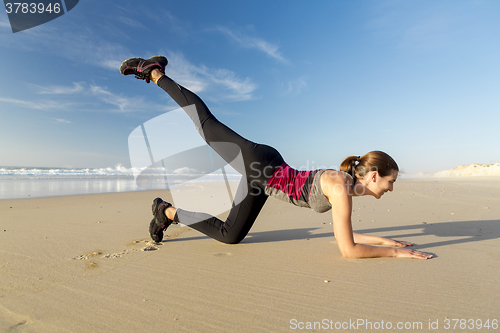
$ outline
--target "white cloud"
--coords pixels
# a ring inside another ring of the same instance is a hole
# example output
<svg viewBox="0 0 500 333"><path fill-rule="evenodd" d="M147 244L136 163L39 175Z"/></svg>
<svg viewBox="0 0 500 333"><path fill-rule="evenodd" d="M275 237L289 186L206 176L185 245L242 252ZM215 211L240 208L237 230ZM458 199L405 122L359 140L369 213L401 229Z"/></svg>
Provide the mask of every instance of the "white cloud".
<svg viewBox="0 0 500 333"><path fill-rule="evenodd" d="M37 94L44 95L56 95L59 100L53 100L31 101L12 98L0 97L0 102L5 102L32 109L43 110L47 111L52 110L79 111L84 110L88 111L89 100L93 105L91 111L100 110L104 108L95 105L95 101L115 106L118 110L115 109L111 111L128 112L150 110L167 111L167 108L163 105L147 102L141 97L127 97L111 92L105 87L94 85L88 85L84 82L75 83L71 86L56 86L42 87L34 84L30 84L38 89ZM65 122L60 119L55 120L59 122Z"/></svg>
<svg viewBox="0 0 500 333"><path fill-rule="evenodd" d="M133 56L126 46L117 42L103 40L99 31L94 31L89 28L79 29L77 34L70 29L66 32L48 33L50 28L45 26L42 28L30 29L33 35L23 34L21 43L3 46L8 47L24 47L26 52L36 51L49 54L57 52L57 55L66 58L80 66L98 67L114 71L118 76L118 70L123 60ZM184 86L196 93L209 90L210 94L206 98L212 100L227 100L236 101L253 99L253 93L257 87L249 78L239 78L236 73L226 69L210 68L203 65L195 66L178 53L168 53L170 65L168 69L169 75ZM53 95L92 94L99 97L105 103L117 106L121 112L127 112L139 108L144 109L143 101L139 99L115 94L111 90L97 86L87 87L83 82L74 82L70 87L58 86L38 87L37 94ZM258 48L278 59L284 60L279 54L277 48L263 40L254 38L252 42L255 48ZM122 14L121 22L131 26L140 24ZM174 22L176 18L170 15L167 20ZM147 103L154 108L159 109L154 103ZM39 38L42 33L44 38ZM247 37L241 37L242 41Z"/></svg>
<svg viewBox="0 0 500 333"><path fill-rule="evenodd" d="M68 103L61 103L57 101L28 101L11 98L0 97L0 101L3 102L14 104L32 109L43 110L58 110L67 108L72 104Z"/></svg>
<svg viewBox="0 0 500 333"><path fill-rule="evenodd" d="M286 84L286 89L285 93L288 94L300 94L302 88L303 88L307 86L307 83L304 77L303 77L298 78L298 79L290 81Z"/></svg>
<svg viewBox="0 0 500 333"><path fill-rule="evenodd" d="M203 91L213 91L210 98L218 100L224 99L229 100L248 100L253 98L252 92L258 87L248 78L242 79L237 77L236 73L226 69L217 69L209 68L203 65L199 66L195 66L185 59L183 55L179 53L169 53L168 58L171 65L168 71L169 75L178 82L190 90L196 93Z"/></svg>
<svg viewBox="0 0 500 333"><path fill-rule="evenodd" d="M11 28L11 27L10 23L1 19L0 20L0 27L5 28Z"/></svg>
<svg viewBox="0 0 500 333"><path fill-rule="evenodd" d="M138 98L136 97L130 98L115 94L100 86L90 85L89 89L90 93L98 97L101 101L118 107L121 112L127 112L134 111L138 109L144 109L145 107L142 98Z"/></svg>
<svg viewBox="0 0 500 333"><path fill-rule="evenodd" d="M42 26L26 30L22 35L16 36L18 38L8 40L6 45L2 45L3 47L14 48L19 48L26 52L32 52L50 54L55 54L59 57L63 57L80 66L89 65L93 67L98 67L118 71L122 61L130 57L130 53L127 48L115 42L109 42L95 36L94 32L84 29L77 33L69 31L51 31L49 25L40 25ZM14 44L14 40L20 41Z"/></svg>
<svg viewBox="0 0 500 333"><path fill-rule="evenodd" d="M73 122L64 119L54 118L54 120L58 123L71 123Z"/></svg>
<svg viewBox="0 0 500 333"><path fill-rule="evenodd" d="M146 28L139 22L131 18L123 16L121 16L117 18L117 20L131 27L136 28Z"/></svg>
<svg viewBox="0 0 500 333"><path fill-rule="evenodd" d="M216 29L236 42L241 46L245 48L256 49L279 61L285 63L289 62L280 54L279 50L279 46L268 42L260 38L248 36L238 32L233 31L226 27L219 27Z"/></svg>
<svg viewBox="0 0 500 333"><path fill-rule="evenodd" d="M424 50L446 49L455 44L463 45L462 37L466 34L469 27L469 21L474 13L469 13L470 6L475 6L465 2L455 6L445 6L436 1L430 6L409 6L404 2L389 2L385 3L381 2L377 11L380 13L367 21L366 28L372 32L376 38L391 41L389 45L399 47L403 49Z"/></svg>
<svg viewBox="0 0 500 333"><path fill-rule="evenodd" d="M45 87L30 83L25 84L35 87L35 93L39 95L48 95L57 96L57 100L30 101L4 97L0 97L0 101L14 104L32 109L43 110L62 110L69 111L84 110L89 111L89 103L93 104L90 111L103 110L103 107L96 106L95 102L100 102L117 107L110 111L117 111L123 113L149 110L153 110L165 112L171 110L168 106L145 100L140 96L117 94L105 87L81 82L74 82L67 86L58 85ZM249 78L241 79L233 72L225 69L212 69L205 66L195 66L185 59L180 53L170 53L169 58L172 65L169 74L182 85L195 92L207 91L209 100L247 100L254 98L252 94L256 87Z"/></svg>
<svg viewBox="0 0 500 333"><path fill-rule="evenodd" d="M159 104L144 100L144 98L140 96L136 96L126 97L120 94L116 94L108 90L107 87L103 87L95 85L90 85L88 90L85 94L90 94L95 96L103 102L114 106L118 107L119 111L123 113L132 112L142 112L147 110L150 111L155 111L166 112L172 109L168 107L163 104ZM179 107L175 107L175 109Z"/></svg>
<svg viewBox="0 0 500 333"><path fill-rule="evenodd" d="M60 86L54 86L44 87L32 84L30 85L33 85L39 88L38 94L73 94L83 92L84 90L82 83L74 82L72 87Z"/></svg>
<svg viewBox="0 0 500 333"><path fill-rule="evenodd" d="M183 168L179 168L173 171L173 173L177 174L186 175L192 175L201 173L196 169L187 167L181 167Z"/></svg>

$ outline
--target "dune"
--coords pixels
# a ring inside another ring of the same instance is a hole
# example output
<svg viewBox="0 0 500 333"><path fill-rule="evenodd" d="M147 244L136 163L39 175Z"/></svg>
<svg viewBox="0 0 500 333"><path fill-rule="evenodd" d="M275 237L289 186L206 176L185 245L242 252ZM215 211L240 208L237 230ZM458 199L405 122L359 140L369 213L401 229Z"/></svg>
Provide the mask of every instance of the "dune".
<svg viewBox="0 0 500 333"><path fill-rule="evenodd" d="M435 177L496 177L500 177L500 163L496 163L494 164L480 164L462 165L456 168L451 169L438 172L433 175Z"/></svg>

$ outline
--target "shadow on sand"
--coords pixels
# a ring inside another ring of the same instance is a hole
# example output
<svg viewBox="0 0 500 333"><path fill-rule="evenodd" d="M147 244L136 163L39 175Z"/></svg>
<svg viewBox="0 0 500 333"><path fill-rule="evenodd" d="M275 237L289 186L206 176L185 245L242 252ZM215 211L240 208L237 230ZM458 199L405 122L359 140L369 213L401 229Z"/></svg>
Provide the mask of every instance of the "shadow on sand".
<svg viewBox="0 0 500 333"><path fill-rule="evenodd" d="M478 221L468 221L446 222L375 228L358 230L356 232L364 234L374 234L378 236L387 237L398 240L414 240L416 244L412 248L421 250L428 248L495 239L500 237L500 220L480 220ZM302 228L296 229L275 230L260 232L250 232L242 242L247 244L299 240L307 238L312 239L317 238L332 237L334 232L329 232L317 234L312 232L320 228ZM445 239L429 243L419 243L415 237L433 235ZM165 240L165 242L180 241L186 241L209 238L206 236L196 236L198 237L177 238Z"/></svg>

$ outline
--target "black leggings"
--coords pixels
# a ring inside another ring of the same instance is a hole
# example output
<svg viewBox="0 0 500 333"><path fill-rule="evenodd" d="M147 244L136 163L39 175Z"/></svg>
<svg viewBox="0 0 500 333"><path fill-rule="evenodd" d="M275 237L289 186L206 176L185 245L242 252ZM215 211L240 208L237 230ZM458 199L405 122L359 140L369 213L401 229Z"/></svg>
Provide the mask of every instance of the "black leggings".
<svg viewBox="0 0 500 333"><path fill-rule="evenodd" d="M249 231L268 197L264 192L265 187L274 170L283 164L284 160L278 151L272 147L247 140L217 120L199 97L192 92L178 84L165 75L157 81L157 85L167 92L178 105L182 107L195 124L196 128L207 144L238 172L245 176L241 178L234 201L239 203L233 206L226 221L222 221L216 217L203 213L190 212L177 208L176 221L188 225L192 228L201 232L208 236L224 243L233 244L241 242ZM231 163L240 151L244 163ZM220 144L221 142L235 145L240 149L236 151Z"/></svg>

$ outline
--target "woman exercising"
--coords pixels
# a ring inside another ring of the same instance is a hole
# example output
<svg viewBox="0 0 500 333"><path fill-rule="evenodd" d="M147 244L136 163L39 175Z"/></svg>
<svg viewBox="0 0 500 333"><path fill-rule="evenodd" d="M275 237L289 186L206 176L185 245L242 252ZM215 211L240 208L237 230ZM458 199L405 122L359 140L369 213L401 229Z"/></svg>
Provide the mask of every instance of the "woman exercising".
<svg viewBox="0 0 500 333"><path fill-rule="evenodd" d="M217 120L200 98L165 75L165 68L168 62L164 56L155 56L146 60L141 58L132 58L123 62L119 71L124 75L132 74L148 83L152 81L168 93L171 97L188 115L193 121L197 130L210 147L216 151L225 161L243 175L226 222L205 213L190 212L173 206L159 198L154 199L152 207L153 217L149 230L153 241L160 242L163 238L163 232L173 223L183 223L219 241L230 244L236 244L245 238L269 196L273 196L298 206L310 208L321 213L332 210L334 234L342 255L347 258L398 257L429 259L432 255L408 248L412 243L365 235L353 232L351 221L352 197L370 195L378 199L387 191L392 191L399 172L398 164L388 155L380 151L372 151L363 156L350 156L341 163L340 171L330 170L298 171L288 165L277 150L267 145L257 144L242 137ZM243 162L235 163L236 157L240 152Z"/></svg>

